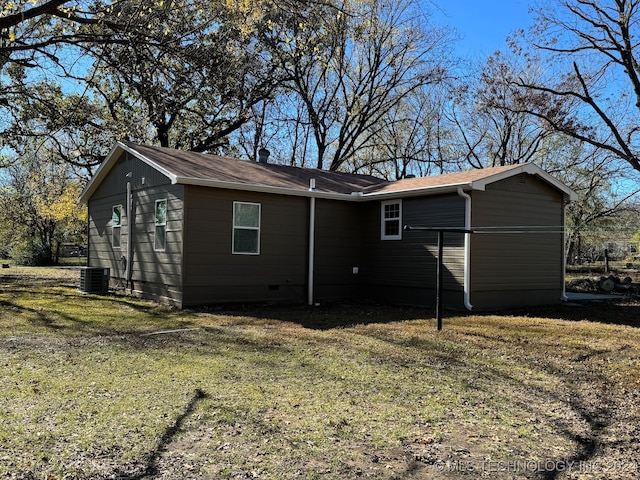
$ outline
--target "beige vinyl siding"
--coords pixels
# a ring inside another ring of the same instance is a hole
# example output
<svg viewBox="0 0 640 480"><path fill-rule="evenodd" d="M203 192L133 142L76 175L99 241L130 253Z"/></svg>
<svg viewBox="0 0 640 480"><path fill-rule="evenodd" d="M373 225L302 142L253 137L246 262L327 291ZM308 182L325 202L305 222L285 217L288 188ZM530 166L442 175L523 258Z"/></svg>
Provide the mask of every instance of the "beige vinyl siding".
<svg viewBox="0 0 640 480"><path fill-rule="evenodd" d="M184 272L185 304L201 304L219 302L248 301L304 301L307 265L308 209L309 199L193 186L187 189L185 219L185 267ZM233 217L233 201L257 203L261 204L260 255L238 255L232 253Z"/></svg>
<svg viewBox="0 0 640 480"><path fill-rule="evenodd" d="M373 202L366 205L364 217L366 221L362 236L363 256L366 260L361 272L362 294L371 298L396 303L421 304L431 305L435 303L437 247L437 232L403 231L401 240L380 240L381 202ZM402 199L402 225L408 225L428 227L464 227L464 200L456 195L439 195L441 196L408 198ZM443 254L445 299L449 306L460 306L462 302L462 290L464 274L464 239L462 235L446 233Z"/></svg>
<svg viewBox="0 0 640 480"><path fill-rule="evenodd" d="M473 234L471 246L471 303L477 308L491 308L513 304L531 304L560 302L563 278L563 237L561 233L507 233ZM520 175L488 186L487 191L477 191L472 193L472 226L477 227L497 227L522 226L559 227L563 225L563 200L560 193L543 182L531 176Z"/></svg>

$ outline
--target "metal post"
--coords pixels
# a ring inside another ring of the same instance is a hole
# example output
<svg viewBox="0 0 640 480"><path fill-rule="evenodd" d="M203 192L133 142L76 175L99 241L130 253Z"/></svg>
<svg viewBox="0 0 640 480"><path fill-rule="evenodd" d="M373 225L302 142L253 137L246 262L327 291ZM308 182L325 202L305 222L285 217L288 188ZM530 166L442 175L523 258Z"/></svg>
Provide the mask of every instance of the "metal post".
<svg viewBox="0 0 640 480"><path fill-rule="evenodd" d="M443 296L443 247L444 231L440 230L438 232L438 244L437 267L437 274L436 291L437 295L436 302L436 310L437 330L442 331Z"/></svg>

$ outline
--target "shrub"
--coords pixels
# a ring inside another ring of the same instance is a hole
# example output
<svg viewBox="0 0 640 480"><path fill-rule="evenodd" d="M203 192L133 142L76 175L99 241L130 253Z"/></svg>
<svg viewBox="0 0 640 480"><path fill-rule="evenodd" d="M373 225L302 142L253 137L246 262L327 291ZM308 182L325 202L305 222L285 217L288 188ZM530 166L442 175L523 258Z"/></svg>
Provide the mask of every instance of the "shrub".
<svg viewBox="0 0 640 480"><path fill-rule="evenodd" d="M51 253L44 246L32 240L14 245L11 251L11 256L15 264L27 266L40 266L50 264L52 263Z"/></svg>

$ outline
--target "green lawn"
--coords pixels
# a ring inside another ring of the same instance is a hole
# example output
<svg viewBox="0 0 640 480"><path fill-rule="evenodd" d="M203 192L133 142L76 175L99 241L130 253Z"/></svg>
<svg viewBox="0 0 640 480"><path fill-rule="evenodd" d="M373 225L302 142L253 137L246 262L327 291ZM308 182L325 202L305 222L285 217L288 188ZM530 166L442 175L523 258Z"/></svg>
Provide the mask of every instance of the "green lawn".
<svg viewBox="0 0 640 480"><path fill-rule="evenodd" d="M132 478L384 478L637 478L640 470L638 439L640 435L640 320L638 303L626 301L599 306L572 306L506 315L447 315L443 332L437 332L430 311L367 305L263 307L235 307L183 312L124 297L78 294L75 271L11 268L0 273L0 477L13 479Z"/></svg>

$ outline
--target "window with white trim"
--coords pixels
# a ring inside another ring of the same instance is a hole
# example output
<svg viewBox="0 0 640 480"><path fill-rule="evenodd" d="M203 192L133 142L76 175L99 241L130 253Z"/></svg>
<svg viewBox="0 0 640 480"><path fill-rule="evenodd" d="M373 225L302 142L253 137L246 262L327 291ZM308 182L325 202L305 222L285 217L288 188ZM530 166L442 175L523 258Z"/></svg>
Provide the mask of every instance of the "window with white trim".
<svg viewBox="0 0 640 480"><path fill-rule="evenodd" d="M156 200L155 205L155 228L154 251L164 251L166 247L166 235L167 213L167 202L166 198L161 200Z"/></svg>
<svg viewBox="0 0 640 480"><path fill-rule="evenodd" d="M381 240L397 240L402 238L402 204L401 200L392 200L390 201L383 201L381 204Z"/></svg>
<svg viewBox="0 0 640 480"><path fill-rule="evenodd" d="M232 254L260 255L260 233L261 211L261 204L257 203L243 202L233 202L233 235Z"/></svg>
<svg viewBox="0 0 640 480"><path fill-rule="evenodd" d="M112 216L111 220L112 226L112 248L121 248L121 235L122 217L122 213L123 209L122 205L116 205L112 207Z"/></svg>

